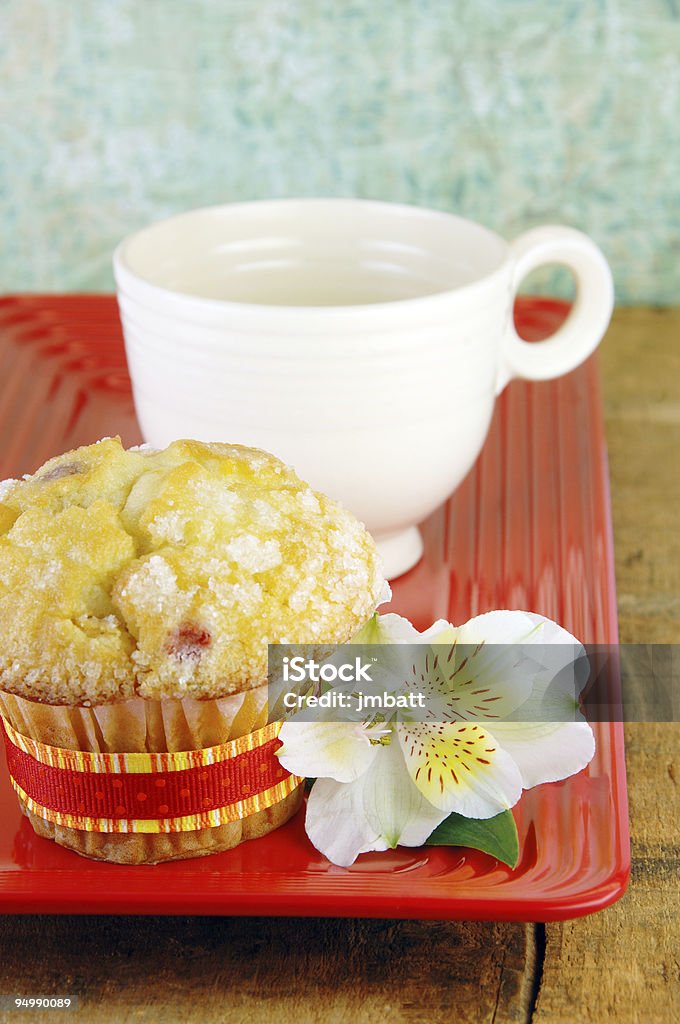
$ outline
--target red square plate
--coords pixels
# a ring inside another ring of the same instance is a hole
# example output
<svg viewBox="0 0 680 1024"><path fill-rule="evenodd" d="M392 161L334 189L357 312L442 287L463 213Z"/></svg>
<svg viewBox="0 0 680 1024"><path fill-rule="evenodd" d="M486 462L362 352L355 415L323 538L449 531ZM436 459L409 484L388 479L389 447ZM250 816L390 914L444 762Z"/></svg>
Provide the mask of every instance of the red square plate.
<svg viewBox="0 0 680 1024"><path fill-rule="evenodd" d="M485 854L458 848L403 849L364 856L349 870L330 865L306 840L302 814L273 834L220 855L152 867L128 867L88 861L37 836L20 813L2 761L0 765L0 911L13 912L236 914L549 920L578 916L603 908L624 893L630 869L623 741L621 724L597 723L597 753L588 770L564 782L542 786L525 794L516 810L522 859L514 872ZM427 522L425 560L395 585L393 607L423 628L440 615L458 623L484 610L506 607L531 610L555 618L586 643L617 643L617 629L606 453L596 364L592 359L579 370L553 383L511 385L500 399L489 438L478 463L456 495ZM139 442L114 297L9 297L0 301L0 423L3 434L0 478L32 471L52 454L119 432L127 445ZM532 299L519 302L517 316L523 334L534 339L551 332L567 311L559 302Z"/></svg>

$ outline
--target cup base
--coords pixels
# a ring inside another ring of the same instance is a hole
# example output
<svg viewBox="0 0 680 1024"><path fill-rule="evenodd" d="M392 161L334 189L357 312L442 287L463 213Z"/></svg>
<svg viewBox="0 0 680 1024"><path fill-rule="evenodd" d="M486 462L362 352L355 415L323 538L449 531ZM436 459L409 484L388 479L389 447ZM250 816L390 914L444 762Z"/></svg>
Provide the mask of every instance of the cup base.
<svg viewBox="0 0 680 1024"><path fill-rule="evenodd" d="M392 580L402 575L415 566L422 556L424 548L422 537L418 528L414 526L395 534L374 536L383 563L385 574L388 580Z"/></svg>

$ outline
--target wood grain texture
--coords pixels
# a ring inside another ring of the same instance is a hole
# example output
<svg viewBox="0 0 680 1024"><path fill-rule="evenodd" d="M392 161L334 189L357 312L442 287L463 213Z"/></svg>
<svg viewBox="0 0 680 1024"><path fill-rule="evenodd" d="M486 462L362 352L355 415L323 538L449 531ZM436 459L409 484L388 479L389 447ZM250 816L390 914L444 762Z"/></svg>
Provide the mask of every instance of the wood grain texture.
<svg viewBox="0 0 680 1024"><path fill-rule="evenodd" d="M78 991L81 1009L65 1018L95 1024L171 1021L199 1021L203 1024L247 1024L272 1021L317 1024L381 1024L385 1021L413 1024L444 1020L475 1024L480 1021L525 1021L530 995L533 931L532 926L476 923L364 921L324 919L200 918L139 919L127 917L44 917L3 923L2 992L7 990L9 978L19 978L34 991Z"/></svg>
<svg viewBox="0 0 680 1024"><path fill-rule="evenodd" d="M631 308L617 311L608 335L601 347L601 367L612 493L620 632L621 643L680 643L680 310Z"/></svg>
<svg viewBox="0 0 680 1024"><path fill-rule="evenodd" d="M680 770L677 724L637 723L626 727L626 746L629 781L632 854L632 873L629 891L620 902L604 912L585 919L546 926L546 947L537 1005L532 1021L538 1024L599 1024L603 1022L650 1022L667 1024L680 1018L680 968L678 946L678 921L680 914L679 856L680 852L680 798L676 779Z"/></svg>
<svg viewBox="0 0 680 1024"><path fill-rule="evenodd" d="M62 1019L96 1024L175 1022L366 1024L387 1020L403 1024L532 1021L536 1024L597 1024L601 1022L665 1024L680 1017L680 956L678 950L680 827L680 726L649 723L626 726L634 873L629 893L615 906L590 918L547 926L446 922L280 919L9 917L0 920L0 992L79 993L80 1010ZM621 635L623 642L680 642L680 464L680 311L619 310L601 352L612 484ZM0 1015L0 1020L45 1021L45 1014Z"/></svg>
<svg viewBox="0 0 680 1024"><path fill-rule="evenodd" d="M625 730L631 830L632 876L628 893L618 904L591 918L546 926L546 947L534 1024L599 1024L607 1021L664 1024L680 1019L680 957L678 931L680 911L680 726L676 723L629 723ZM619 309L600 352L612 492L620 634L622 643L680 643L680 344L680 310Z"/></svg>

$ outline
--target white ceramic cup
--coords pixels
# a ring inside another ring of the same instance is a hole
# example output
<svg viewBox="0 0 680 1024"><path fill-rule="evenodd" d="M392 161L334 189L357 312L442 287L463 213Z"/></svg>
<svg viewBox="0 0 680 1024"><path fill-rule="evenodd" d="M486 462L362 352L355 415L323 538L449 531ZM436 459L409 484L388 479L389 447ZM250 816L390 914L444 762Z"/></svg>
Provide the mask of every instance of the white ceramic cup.
<svg viewBox="0 0 680 1024"><path fill-rule="evenodd" d="M114 268L137 413L145 440L159 448L179 437L236 442L268 449L293 466L312 486L338 499L366 523L380 547L391 579L417 563L423 548L417 525L450 495L473 465L487 434L496 396L514 376L540 381L571 371L595 349L608 325L614 300L611 274L602 253L588 237L568 227L546 226L531 230L510 244L488 229L456 216L417 207L351 199L268 200L194 210L155 224L125 239L114 253ZM530 344L519 338L513 325L513 303L520 282L533 268L551 263L567 265L576 279L577 297L567 322L547 341Z"/></svg>

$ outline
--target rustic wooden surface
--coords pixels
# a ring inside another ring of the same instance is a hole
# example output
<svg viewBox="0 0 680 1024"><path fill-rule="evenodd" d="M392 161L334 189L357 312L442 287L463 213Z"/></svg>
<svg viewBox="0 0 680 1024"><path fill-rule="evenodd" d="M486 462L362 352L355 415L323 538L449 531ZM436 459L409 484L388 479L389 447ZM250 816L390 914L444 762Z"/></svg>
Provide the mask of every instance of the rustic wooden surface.
<svg viewBox="0 0 680 1024"><path fill-rule="evenodd" d="M473 923L316 920L93 917L0 918L0 992L79 992L80 1009L62 1019L90 1023L176 1022L367 1024L388 1021L398 1024L532 1021L538 1024L600 1024L607 1021L669 1024L680 1019L680 953L678 949L680 825L680 727L672 724L632 724L626 727L633 862L632 882L628 894L612 908L586 919L546 926ZM680 310L619 309L601 351L612 483L621 641L680 643L680 346ZM0 1020L44 1021L50 1015L21 1012Z"/></svg>

